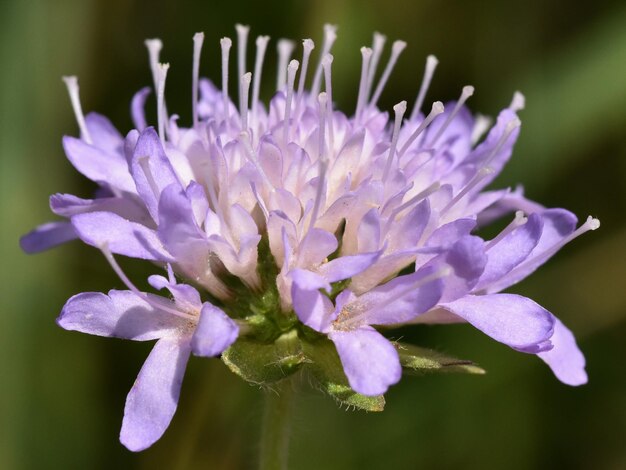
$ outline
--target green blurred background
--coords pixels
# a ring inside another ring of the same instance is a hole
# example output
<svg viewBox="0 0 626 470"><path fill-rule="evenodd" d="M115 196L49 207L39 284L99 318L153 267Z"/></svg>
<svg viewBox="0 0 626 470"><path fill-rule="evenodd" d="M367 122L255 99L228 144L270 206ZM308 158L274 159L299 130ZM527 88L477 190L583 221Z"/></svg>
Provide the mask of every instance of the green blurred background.
<svg viewBox="0 0 626 470"><path fill-rule="evenodd" d="M291 469L421 468L432 469L626 469L626 220L626 141L626 4L619 0L597 0L593 2L545 1L326 0L281 2L104 0L1 0L0 5L0 206L1 210L0 421L0 469L110 468L225 469L254 468L262 393L231 375L220 361L192 359L184 383L179 410L164 438L141 455L128 452L117 441L125 397L151 345L90 337L61 330L53 322L65 300L76 292L122 287L98 252L76 242L38 256L25 256L18 248L18 236L52 217L46 204L49 194L62 191L88 197L92 189L63 158L61 135L78 134L61 75L79 74L83 107L107 114L124 133L131 125L127 110L133 92L151 82L143 39L158 36L164 40L163 60L172 63L166 91L169 108L181 114L183 124L190 121L191 38L195 31L206 31L202 74L219 77L219 37L234 34L234 22L252 25L252 35L299 38L320 40L323 22L339 24L339 39L334 50L334 96L342 109L354 110L360 66L359 46L369 45L374 29L409 42L381 102L386 109L402 99L414 100L427 53L435 53L441 62L428 99L453 99L465 83L477 86L471 108L494 116L519 88L527 97L522 132L513 160L499 181L501 186L524 182L529 195L549 206L565 206L583 218L590 214L601 218L602 228L575 241L539 272L513 290L535 298L572 328L587 358L590 384L576 389L560 384L539 359L511 351L466 326L420 327L404 332L405 338L479 363L488 370L487 376L431 376L405 379L388 393L385 413L346 412L315 390L304 390L298 399L292 438ZM275 56L268 53L266 94L274 82ZM126 263L132 273L144 274L143 268Z"/></svg>

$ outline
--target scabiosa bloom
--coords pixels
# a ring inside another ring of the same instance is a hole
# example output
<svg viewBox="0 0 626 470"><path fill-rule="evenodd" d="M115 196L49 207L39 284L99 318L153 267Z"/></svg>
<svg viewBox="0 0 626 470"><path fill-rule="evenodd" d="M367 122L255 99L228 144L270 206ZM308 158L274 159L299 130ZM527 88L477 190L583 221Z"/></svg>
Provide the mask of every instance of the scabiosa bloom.
<svg viewBox="0 0 626 470"><path fill-rule="evenodd" d="M94 113L83 116L75 77L65 78L82 136L63 138L65 153L77 170L100 186L91 200L61 193L51 196L50 209L67 220L43 225L21 239L24 250L33 253L76 238L101 250L129 290L79 294L68 301L57 322L65 329L137 340L158 340L127 399L121 439L130 450L143 450L161 436L175 411L184 367L191 352L200 356L220 356L231 370L249 382L264 385L281 379L301 369L309 370L320 386L340 402L371 410L383 409L382 394L400 379L403 369L441 369L481 371L470 363L386 339L379 328L418 323L466 322L515 350L540 356L563 382L575 386L586 382L585 362L571 332L547 310L523 296L501 292L529 275L567 243L600 223L591 217L577 229L577 217L563 209L548 209L524 197L521 190L485 190L509 160L521 126L517 113L525 104L519 92L491 127L487 118L472 115L465 105L475 89L466 85L457 101L446 104L436 101L425 114L421 110L438 61L429 55L417 98L408 116L406 100L394 106L392 116L376 107L405 43L396 40L381 75L377 78L386 38L375 33L372 48L361 48L362 64L356 109L351 117L334 108L332 82L334 27L327 24L317 64L308 76L314 41L303 40L301 61L291 59L296 44L280 40L276 93L267 107L258 99L268 36L258 36L253 73L246 71L248 27L237 25L237 103L229 96L231 38L221 39L222 87L198 77L203 34L194 35L191 127L182 127L166 107L165 88L168 66L159 62L161 41L146 40L157 101L156 129L148 126L143 107L151 89L143 89L132 99L131 112L135 126L124 138L106 118ZM148 283L156 289L168 288L172 299L138 290L117 265L114 254L147 260L167 271L169 277L151 276ZM482 240L475 229L514 212L514 220L492 240Z"/></svg>

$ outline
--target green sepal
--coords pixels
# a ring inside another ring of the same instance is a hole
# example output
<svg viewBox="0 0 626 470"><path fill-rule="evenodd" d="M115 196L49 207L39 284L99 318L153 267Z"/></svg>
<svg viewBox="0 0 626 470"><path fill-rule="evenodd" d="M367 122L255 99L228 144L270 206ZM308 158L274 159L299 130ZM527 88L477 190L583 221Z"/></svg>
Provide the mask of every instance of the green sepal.
<svg viewBox="0 0 626 470"><path fill-rule="evenodd" d="M363 410L376 412L383 411L385 404L385 400L382 395L374 396L365 396L354 391L350 386L346 377L334 344L329 340L325 338L320 338L313 342L302 341L302 346L306 355L310 362L306 364L305 368L310 370L315 378L319 383L322 389L340 403Z"/></svg>
<svg viewBox="0 0 626 470"><path fill-rule="evenodd" d="M283 379L296 372L307 359L302 350L296 331L293 330L282 335L273 343L266 343L253 340L242 336L222 354L222 359L232 372L249 382L259 385L266 385Z"/></svg>
<svg viewBox="0 0 626 470"><path fill-rule="evenodd" d="M402 343L394 343L395 346L398 351L400 357L400 361L405 373L414 374L420 374L434 372L448 372L478 374L484 374L485 370L476 365L471 361L457 359L432 350Z"/></svg>

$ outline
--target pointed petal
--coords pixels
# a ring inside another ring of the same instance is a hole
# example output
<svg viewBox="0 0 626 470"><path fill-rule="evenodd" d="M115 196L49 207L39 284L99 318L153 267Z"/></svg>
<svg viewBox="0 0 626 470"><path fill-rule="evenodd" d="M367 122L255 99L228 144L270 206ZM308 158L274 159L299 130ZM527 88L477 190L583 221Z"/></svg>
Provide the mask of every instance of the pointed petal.
<svg viewBox="0 0 626 470"><path fill-rule="evenodd" d="M554 330L554 318L548 311L528 298L512 294L492 294L478 296L468 295L453 302L440 305L445 309L464 319L475 327L494 339L522 352L535 353L547 350L550 346L549 342Z"/></svg>
<svg viewBox="0 0 626 470"><path fill-rule="evenodd" d="M317 265L321 263L331 254L337 249L338 243L336 238L333 234L321 229L313 228L305 235L297 250L298 256L298 262L297 266L303 268L309 268Z"/></svg>
<svg viewBox="0 0 626 470"><path fill-rule="evenodd" d="M400 381L402 371L398 354L396 350L388 340L374 329L369 327L365 327L350 331L334 331L329 334L329 338L335 343L345 373L352 388L359 393L368 396L384 394L390 386Z"/></svg>
<svg viewBox="0 0 626 470"><path fill-rule="evenodd" d="M397 277L383 285L377 287L362 295L352 304L350 310L359 314L349 321L352 326L394 324L406 322L429 310L436 305L440 298L443 288L444 280L438 277L432 278L437 269L428 267L412 274Z"/></svg>
<svg viewBox="0 0 626 470"><path fill-rule="evenodd" d="M32 254L44 251L64 243L78 238L73 226L68 222L50 222L39 226L30 232L24 235L20 239L20 246L23 251L29 254Z"/></svg>
<svg viewBox="0 0 626 470"><path fill-rule="evenodd" d="M585 357L577 346L575 338L571 331L555 318L554 333L550 339L553 346L551 350L543 352L537 354L552 370L556 377L562 382L568 385L577 386L587 383L588 378L585 369Z"/></svg>
<svg viewBox="0 0 626 470"><path fill-rule="evenodd" d="M374 252L348 256L342 256L320 266L317 271L326 281L331 283L350 278L364 271L374 264L381 257L382 250Z"/></svg>
<svg viewBox="0 0 626 470"><path fill-rule="evenodd" d="M96 292L80 293L70 298L66 303L57 319L57 324L66 330L77 331L97 336L112 337L142 341L156 339L177 333L179 329L185 327L187 322L181 318L157 309L131 291L123 291L111 290L107 295ZM166 300L156 296L152 297L156 299Z"/></svg>
<svg viewBox="0 0 626 470"><path fill-rule="evenodd" d="M542 232L543 224L540 216L536 214L531 214L525 224L513 230L487 251L487 261L484 271L476 288L479 290L487 287L493 282L499 280L528 257L539 241Z"/></svg>
<svg viewBox="0 0 626 470"><path fill-rule="evenodd" d="M178 262L189 263L196 265L205 263L208 256L209 248L205 233L197 225L191 202L185 194L181 186L175 183L163 189L159 203L159 226L157 230L158 236L167 250L176 258Z"/></svg>
<svg viewBox="0 0 626 470"><path fill-rule="evenodd" d="M202 307L198 324L192 339L192 350L195 355L209 357L218 356L232 344L235 342L239 333L239 328L235 322L231 319L220 309L205 301Z"/></svg>
<svg viewBox="0 0 626 470"><path fill-rule="evenodd" d="M99 148L104 150L109 153L114 154L123 155L123 150L124 140L121 134L114 126L108 118L98 113L92 112L85 116L85 122L94 145Z"/></svg>
<svg viewBox="0 0 626 470"><path fill-rule="evenodd" d="M78 235L85 243L97 247L101 247L107 244L111 252L137 258L169 262L173 262L171 255L167 252L158 238L155 231L137 223L129 221L115 214L107 212L91 212L93 213L80 214L72 217L71 221Z"/></svg>
<svg viewBox="0 0 626 470"><path fill-rule="evenodd" d="M189 339L165 338L157 342L143 366L127 397L120 437L122 444L132 451L140 451L149 447L161 437L169 425L177 407L183 376L190 353L191 347Z"/></svg>
<svg viewBox="0 0 626 470"><path fill-rule="evenodd" d="M148 87L144 87L134 95L131 104L131 114L134 126L138 131L142 132L146 128L145 107L145 103L149 94L151 93L151 89Z"/></svg>
<svg viewBox="0 0 626 470"><path fill-rule="evenodd" d="M50 208L55 214L68 217L82 213L93 212L112 212L126 219L141 223L145 225L153 223L145 208L133 199L126 197L106 197L94 199L83 199L70 194L63 194L57 193L50 196Z"/></svg>
<svg viewBox="0 0 626 470"><path fill-rule="evenodd" d="M137 191L145 203L154 220L158 222L158 204L161 193L168 185L176 184L182 189L180 181L166 154L162 144L155 130L150 127L143 131L140 135L133 153L130 168L136 187Z"/></svg>
<svg viewBox="0 0 626 470"><path fill-rule="evenodd" d="M291 289L291 293L294 311L298 317L303 323L319 332L326 332L332 319L334 308L329 298L320 293L318 289L313 289L301 288L294 278Z"/></svg>

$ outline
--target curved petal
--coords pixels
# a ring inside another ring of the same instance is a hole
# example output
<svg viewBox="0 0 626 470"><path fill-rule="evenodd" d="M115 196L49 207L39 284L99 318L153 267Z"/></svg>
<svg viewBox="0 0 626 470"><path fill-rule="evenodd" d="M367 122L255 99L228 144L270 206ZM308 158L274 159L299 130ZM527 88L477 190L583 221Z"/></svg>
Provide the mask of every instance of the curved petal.
<svg viewBox="0 0 626 470"><path fill-rule="evenodd" d="M211 357L220 355L225 350L233 343L235 342L239 333L239 328L235 322L231 319L220 309L205 301L202 308L199 321L192 339L192 349L194 354L198 356Z"/></svg>
<svg viewBox="0 0 626 470"><path fill-rule="evenodd" d="M85 243L97 247L101 247L107 244L112 253L143 259L170 262L174 261L165 249L154 231L140 224L129 221L115 214L107 212L91 212L93 213L80 214L72 217L71 222L78 235Z"/></svg>
<svg viewBox="0 0 626 470"><path fill-rule="evenodd" d="M130 451L140 451L149 447L161 437L169 425L177 407L183 376L191 350L190 339L164 338L157 342L144 364L126 399L123 422L120 434L120 440Z"/></svg>
<svg viewBox="0 0 626 470"><path fill-rule="evenodd" d="M562 382L568 385L577 386L587 383L588 378L585 369L585 357L577 346L575 338L571 331L555 318L554 333L550 339L553 346L551 350L543 352L537 354L552 370L556 377Z"/></svg>
<svg viewBox="0 0 626 470"><path fill-rule="evenodd" d="M494 339L522 352L533 353L545 351L551 347L549 341L554 331L554 318L548 311L528 298L512 294L492 294L478 296L468 295L453 302L441 305L441 307L464 319L475 327Z"/></svg>
<svg viewBox="0 0 626 470"><path fill-rule="evenodd" d="M373 252L339 257L331 261L320 266L317 271L326 281L331 283L350 278L364 271L374 264L381 257L382 250Z"/></svg>
<svg viewBox="0 0 626 470"><path fill-rule="evenodd" d="M374 329L370 327L364 327L349 331L334 331L329 334L329 338L335 343L345 373L352 388L359 393L369 396L379 395L385 393L389 387L400 380L402 372L399 357L397 351L387 339Z"/></svg>
<svg viewBox="0 0 626 470"><path fill-rule="evenodd" d="M25 253L32 254L44 251L66 242L78 238L73 226L68 222L50 222L39 226L30 232L24 235L20 239L20 247Z"/></svg>
<svg viewBox="0 0 626 470"><path fill-rule="evenodd" d="M487 251L487 260L484 271L476 288L477 290L488 288L491 283L499 280L526 259L538 243L542 233L543 223L540 216L536 214L531 214L525 224L518 227L512 231L490 248Z"/></svg>
<svg viewBox="0 0 626 470"><path fill-rule="evenodd" d="M95 112L90 112L85 117L85 122L94 145L99 148L104 150L112 154L121 155L123 156L123 150L124 140L122 136L107 117Z"/></svg>
<svg viewBox="0 0 626 470"><path fill-rule="evenodd" d="M107 295L97 292L80 293L70 298L66 303L57 319L57 324L66 330L77 331L97 336L112 337L141 341L156 339L177 333L180 329L186 327L187 321L179 317L157 309L131 291L123 291L111 290ZM157 296L152 296L156 299L162 299Z"/></svg>

